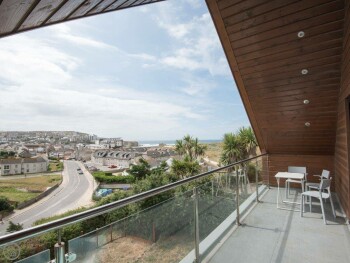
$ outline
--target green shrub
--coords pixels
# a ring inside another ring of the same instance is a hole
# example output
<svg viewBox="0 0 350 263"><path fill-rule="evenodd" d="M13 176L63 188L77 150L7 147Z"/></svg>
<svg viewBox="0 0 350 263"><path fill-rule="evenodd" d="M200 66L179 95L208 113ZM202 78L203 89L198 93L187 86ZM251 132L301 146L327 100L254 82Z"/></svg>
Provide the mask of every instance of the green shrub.
<svg viewBox="0 0 350 263"><path fill-rule="evenodd" d="M132 176L116 176L106 175L106 173L102 172L94 172L93 175L95 179L99 182L106 183L125 183L129 184L134 182L135 180L136 179Z"/></svg>
<svg viewBox="0 0 350 263"><path fill-rule="evenodd" d="M247 167L246 168L247 174L250 181L251 182L255 182L256 180L256 167L254 163L249 163ZM259 181L262 178L258 178Z"/></svg>
<svg viewBox="0 0 350 263"><path fill-rule="evenodd" d="M15 232L23 229L23 225L19 223L16 224L11 221L9 221L9 225L6 230L9 233Z"/></svg>
<svg viewBox="0 0 350 263"><path fill-rule="evenodd" d="M14 208L10 203L9 199L5 197L1 196L0 197L0 212L3 211L12 212Z"/></svg>
<svg viewBox="0 0 350 263"><path fill-rule="evenodd" d="M95 201L99 201L103 198L100 196L98 196L94 193L92 196L92 200Z"/></svg>

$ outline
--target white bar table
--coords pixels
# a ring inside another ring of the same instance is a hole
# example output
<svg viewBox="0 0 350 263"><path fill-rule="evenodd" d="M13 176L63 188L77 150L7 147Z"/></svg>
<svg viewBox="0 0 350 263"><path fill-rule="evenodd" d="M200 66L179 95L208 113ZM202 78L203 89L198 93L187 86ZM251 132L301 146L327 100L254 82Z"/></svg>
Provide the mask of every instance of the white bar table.
<svg viewBox="0 0 350 263"><path fill-rule="evenodd" d="M280 194L280 180L281 178L286 179L290 179L299 180L303 181L305 175L302 173L281 172L278 172L275 176L278 185L277 202L277 208L280 209L291 210L291 209L280 207L279 206L279 198L281 198L282 202L285 203L296 204L300 204L300 203L289 201L284 201L281 195ZM302 189L303 187L303 182L302 184ZM302 190L303 192L303 189Z"/></svg>

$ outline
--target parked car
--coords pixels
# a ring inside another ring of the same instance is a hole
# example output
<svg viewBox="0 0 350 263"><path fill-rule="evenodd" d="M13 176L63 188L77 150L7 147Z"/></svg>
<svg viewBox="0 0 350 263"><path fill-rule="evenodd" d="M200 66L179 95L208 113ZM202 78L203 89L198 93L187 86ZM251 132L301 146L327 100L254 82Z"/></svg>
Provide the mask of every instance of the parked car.
<svg viewBox="0 0 350 263"><path fill-rule="evenodd" d="M119 166L113 165L111 165L107 168L117 168Z"/></svg>
<svg viewBox="0 0 350 263"><path fill-rule="evenodd" d="M96 196L101 197L102 197L106 196L112 193L113 192L112 189L100 189L96 191Z"/></svg>

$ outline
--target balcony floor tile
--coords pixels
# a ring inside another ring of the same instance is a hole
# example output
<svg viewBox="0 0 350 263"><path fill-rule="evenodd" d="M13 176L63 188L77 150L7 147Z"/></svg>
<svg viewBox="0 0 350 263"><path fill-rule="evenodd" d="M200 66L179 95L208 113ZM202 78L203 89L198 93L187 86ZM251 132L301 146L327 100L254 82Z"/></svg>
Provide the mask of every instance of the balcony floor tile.
<svg viewBox="0 0 350 263"><path fill-rule="evenodd" d="M302 219L299 212L295 211L281 210L276 208L276 201L277 189L273 188L262 197L263 202L258 204L242 222L242 226L237 229L227 238L209 261L212 263L227 263L231 262L248 263L258 263L270 262L287 263L291 262L344 263L350 263L350 233L348 225L345 224L344 218L340 217L341 213L339 205L334 197L335 207L338 216L335 220L332 215L329 200L325 204L325 210L328 225L324 225L321 212L320 205L317 201L313 202L312 213L309 212L309 205L305 206L306 211ZM300 198L300 193L292 189L295 194L293 195L297 202ZM294 205L294 208L299 208L299 205Z"/></svg>

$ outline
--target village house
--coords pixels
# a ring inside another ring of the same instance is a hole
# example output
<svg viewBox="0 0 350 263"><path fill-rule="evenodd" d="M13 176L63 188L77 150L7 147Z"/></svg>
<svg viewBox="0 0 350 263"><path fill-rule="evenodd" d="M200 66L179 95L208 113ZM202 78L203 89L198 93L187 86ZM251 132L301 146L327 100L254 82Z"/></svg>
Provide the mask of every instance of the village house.
<svg viewBox="0 0 350 263"><path fill-rule="evenodd" d="M170 158L175 156L176 154L177 156L176 152L171 149L158 148L154 148L147 151L145 155L154 159L161 162L162 161L166 161Z"/></svg>
<svg viewBox="0 0 350 263"><path fill-rule="evenodd" d="M0 176L5 176L19 174L26 174L35 173L46 172L48 168L48 161L41 157L36 157L34 158L16 158L0 159Z"/></svg>
<svg viewBox="0 0 350 263"><path fill-rule="evenodd" d="M134 163L136 157L141 156L141 154L139 153L134 152L114 151L97 151L92 154L91 161L94 163L96 163L107 166L111 165L115 165L122 168L129 168L130 164Z"/></svg>

